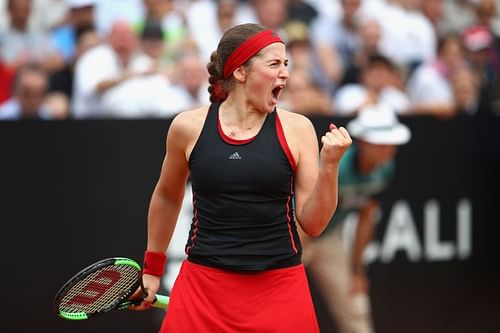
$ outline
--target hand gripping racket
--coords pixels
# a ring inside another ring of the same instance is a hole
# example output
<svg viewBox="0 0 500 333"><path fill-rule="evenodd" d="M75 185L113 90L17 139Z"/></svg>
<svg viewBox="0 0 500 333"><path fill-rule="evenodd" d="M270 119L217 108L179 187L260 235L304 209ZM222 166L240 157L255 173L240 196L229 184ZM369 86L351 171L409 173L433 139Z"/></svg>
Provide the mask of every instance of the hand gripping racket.
<svg viewBox="0 0 500 333"><path fill-rule="evenodd" d="M84 320L96 315L106 313L112 310L121 310L141 303L142 299L131 300L127 299L140 287L142 288L142 280L141 267L136 261L126 258L109 258L97 262L87 267L78 273L65 283L57 293L53 302L53 309L60 317L70 320ZM157 294L155 301L151 306L162 309L166 309L169 301L169 297ZM144 298L146 293L143 288Z"/></svg>

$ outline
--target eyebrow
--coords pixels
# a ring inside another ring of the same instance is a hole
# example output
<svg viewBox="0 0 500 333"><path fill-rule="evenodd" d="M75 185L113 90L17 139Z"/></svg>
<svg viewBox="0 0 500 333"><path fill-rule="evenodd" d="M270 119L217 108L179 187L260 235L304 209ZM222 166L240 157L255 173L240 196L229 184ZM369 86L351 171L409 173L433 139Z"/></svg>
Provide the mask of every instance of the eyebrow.
<svg viewBox="0 0 500 333"><path fill-rule="evenodd" d="M282 60L283 59L276 57L272 57L274 58L271 58L265 61L268 63L273 62L283 62L285 63L290 61L288 60L290 59L286 58Z"/></svg>

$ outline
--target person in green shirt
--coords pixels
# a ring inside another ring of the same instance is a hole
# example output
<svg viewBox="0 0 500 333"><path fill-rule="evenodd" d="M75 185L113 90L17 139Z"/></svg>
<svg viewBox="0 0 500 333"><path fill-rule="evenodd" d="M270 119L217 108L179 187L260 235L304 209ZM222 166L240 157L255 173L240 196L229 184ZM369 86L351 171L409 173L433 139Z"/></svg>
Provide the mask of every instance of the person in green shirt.
<svg viewBox="0 0 500 333"><path fill-rule="evenodd" d="M372 238L375 226L375 218L380 206L377 198L388 186L394 175L395 169L395 157L399 145L407 143L411 137L410 129L400 122L392 110L380 104L362 108L356 117L347 124L347 128L353 138L353 144L341 159L339 169L339 200L337 209L327 229L319 238L307 239L304 243L303 261L308 267L326 303L340 333L366 333L373 332L373 328L368 293L368 282L362 258L364 250ZM346 248L345 243L341 236L344 223L351 213L358 213L357 226L352 244Z"/></svg>

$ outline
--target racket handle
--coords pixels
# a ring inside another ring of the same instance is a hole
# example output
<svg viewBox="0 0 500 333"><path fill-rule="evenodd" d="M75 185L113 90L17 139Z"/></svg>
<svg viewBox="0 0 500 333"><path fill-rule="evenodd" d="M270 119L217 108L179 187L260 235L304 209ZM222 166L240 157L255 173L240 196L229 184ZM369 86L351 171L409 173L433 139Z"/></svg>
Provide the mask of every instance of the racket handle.
<svg viewBox="0 0 500 333"><path fill-rule="evenodd" d="M169 297L167 296L157 294L155 297L155 299L152 305L153 307L161 309L167 309L169 301Z"/></svg>

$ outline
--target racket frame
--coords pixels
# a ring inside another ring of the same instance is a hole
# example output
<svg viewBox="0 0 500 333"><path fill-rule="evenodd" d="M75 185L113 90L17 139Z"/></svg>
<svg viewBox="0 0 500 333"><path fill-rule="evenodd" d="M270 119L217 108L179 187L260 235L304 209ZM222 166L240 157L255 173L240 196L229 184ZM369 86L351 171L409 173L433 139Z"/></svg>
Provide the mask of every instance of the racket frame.
<svg viewBox="0 0 500 333"><path fill-rule="evenodd" d="M137 262L131 259L122 257L114 257L101 260L83 269L77 273L62 286L56 294L53 303L53 310L61 318L69 320L84 320L88 319L92 316L108 312L115 309L124 309L130 306L139 304L142 300L127 300L140 286L142 289L142 280L140 276L141 267ZM131 266L137 270L139 277L133 287L114 302L108 305L103 309L92 313L80 312L64 312L59 309L61 302L69 289L73 287L77 282L82 280L91 274L107 266L116 266L119 265L126 265ZM156 296L159 302L155 302L153 306L165 309L168 302L168 297L159 295Z"/></svg>

